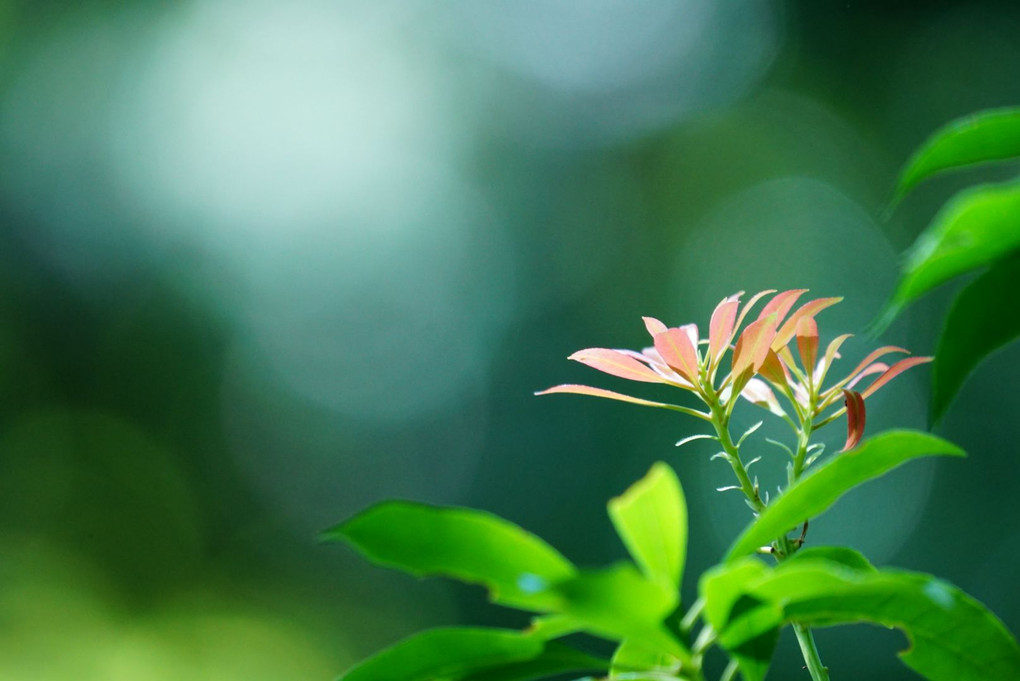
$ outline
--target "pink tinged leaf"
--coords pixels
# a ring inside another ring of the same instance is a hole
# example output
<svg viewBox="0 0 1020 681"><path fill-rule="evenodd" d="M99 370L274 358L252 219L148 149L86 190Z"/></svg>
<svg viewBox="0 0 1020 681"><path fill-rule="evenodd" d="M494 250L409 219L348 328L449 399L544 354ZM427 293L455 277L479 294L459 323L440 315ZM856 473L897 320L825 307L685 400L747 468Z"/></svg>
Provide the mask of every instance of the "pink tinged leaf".
<svg viewBox="0 0 1020 681"><path fill-rule="evenodd" d="M867 367L880 357L895 352L909 354L909 350L894 346L883 346L871 352L859 363L856 368L845 377L841 383L845 383L853 379Z"/></svg>
<svg viewBox="0 0 1020 681"><path fill-rule="evenodd" d="M564 384L534 393L538 396L559 393L588 395L621 401L646 406L666 408L673 408L669 404L651 401L633 397L612 391L588 386L571 384Z"/></svg>
<svg viewBox="0 0 1020 681"><path fill-rule="evenodd" d="M786 321L779 330L772 344L773 349L777 349L787 344L792 339L796 332L799 321L805 317L813 317L823 310L844 300L839 297L812 300L806 303L796 310Z"/></svg>
<svg viewBox="0 0 1020 681"><path fill-rule="evenodd" d="M682 328L672 328L654 336L655 347L659 354L670 368L677 372L680 376L694 384L699 383L699 364L697 352L688 331Z"/></svg>
<svg viewBox="0 0 1020 681"><path fill-rule="evenodd" d="M657 319L652 317L642 317L647 331L653 337L658 334L666 331L668 327L664 323Z"/></svg>
<svg viewBox="0 0 1020 681"><path fill-rule="evenodd" d="M789 373L784 364L776 353L770 347L758 373L774 384L781 385L789 385Z"/></svg>
<svg viewBox="0 0 1020 681"><path fill-rule="evenodd" d="M901 373L915 366L933 361L933 357L912 357L903 359L895 363L880 376L862 392L862 396L866 398L873 394L880 388L892 379Z"/></svg>
<svg viewBox="0 0 1020 681"><path fill-rule="evenodd" d="M796 334L797 344L802 364L806 373L814 372L818 349L819 339L817 325L813 317L802 317L799 321L796 330Z"/></svg>
<svg viewBox="0 0 1020 681"><path fill-rule="evenodd" d="M739 329L743 323L747 315L757 302L762 298L777 291L773 290L765 290L756 294L745 304L740 313L734 328Z"/></svg>
<svg viewBox="0 0 1020 681"><path fill-rule="evenodd" d="M709 338L709 354L712 362L717 362L731 342L735 326L736 317L739 306L739 294L724 299L714 310L710 321Z"/></svg>
<svg viewBox="0 0 1020 681"><path fill-rule="evenodd" d="M736 377L743 375L745 371L758 372L765 360L776 333L776 318L772 316L766 318L758 320L747 326L739 338L733 353L732 374Z"/></svg>
<svg viewBox="0 0 1020 681"><path fill-rule="evenodd" d="M756 405L766 409L772 413L781 417L786 415L779 403L773 392L765 382L756 378L751 378L741 392L741 397Z"/></svg>
<svg viewBox="0 0 1020 681"><path fill-rule="evenodd" d="M807 288L806 289L792 290L779 293L770 300L759 315L759 319L766 318L769 314L776 313L777 317L777 324L782 322L800 296L807 292Z"/></svg>
<svg viewBox="0 0 1020 681"><path fill-rule="evenodd" d="M668 382L673 383L680 387L689 388L693 387L689 382L667 366L653 346L652 348L646 348L641 352L637 352L632 350L622 349L617 351L634 358L646 364L655 372Z"/></svg>
<svg viewBox="0 0 1020 681"><path fill-rule="evenodd" d="M856 384L866 376L884 372L888 370L889 366L882 362L875 362L867 367L846 384L845 389L853 389Z"/></svg>
<svg viewBox="0 0 1020 681"><path fill-rule="evenodd" d="M663 378L646 365L636 359L616 350L600 348L589 348L574 353L568 359L580 362L598 370L612 375L631 380L654 383L666 383Z"/></svg>
<svg viewBox="0 0 1020 681"><path fill-rule="evenodd" d="M866 419L866 410L863 396L855 391L849 390L843 390L847 416L847 420L848 432L847 439L842 451L847 451L857 446L863 437Z"/></svg>

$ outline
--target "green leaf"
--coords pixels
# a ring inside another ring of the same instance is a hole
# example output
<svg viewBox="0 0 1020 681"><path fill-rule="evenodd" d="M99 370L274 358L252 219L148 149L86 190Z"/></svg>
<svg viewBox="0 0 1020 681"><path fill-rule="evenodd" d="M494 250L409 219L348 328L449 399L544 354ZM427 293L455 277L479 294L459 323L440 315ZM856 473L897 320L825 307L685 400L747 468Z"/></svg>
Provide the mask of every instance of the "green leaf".
<svg viewBox="0 0 1020 681"><path fill-rule="evenodd" d="M673 656L652 650L640 642L630 639L626 639L617 648L612 658L610 670L610 680L621 674L626 674L627 681L656 681L666 675L673 673L679 669L679 661ZM650 679L641 679L637 672L653 672Z"/></svg>
<svg viewBox="0 0 1020 681"><path fill-rule="evenodd" d="M635 561L647 577L674 587L679 587L686 555L687 535L687 510L685 498L679 481L674 471L665 463L657 462L645 477L633 485L621 496L611 500L608 505L609 515L619 535Z"/></svg>
<svg viewBox="0 0 1020 681"><path fill-rule="evenodd" d="M873 572L877 569L859 552L848 547L830 546L820 546L801 549L791 558L785 562L784 566L796 565L804 562L821 560L833 562L853 570L867 572Z"/></svg>
<svg viewBox="0 0 1020 681"><path fill-rule="evenodd" d="M618 641L629 639L642 644L651 650L666 653L684 661L690 661L690 652L663 626L663 622L675 609L679 600L677 588L666 588L662 583L649 580L628 563L622 563L603 570L586 571L553 587L549 592L556 600L554 609L576 619L588 633Z"/></svg>
<svg viewBox="0 0 1020 681"><path fill-rule="evenodd" d="M724 636L728 635L733 640L719 640L737 662L745 681L760 681L764 678L777 642L782 621L782 609L776 604L763 602L747 595L748 585L761 581L771 573L761 561L749 558L730 564L717 567L702 576L699 587L701 595L705 600L705 617L708 623ZM748 612L753 613L753 621L748 623Z"/></svg>
<svg viewBox="0 0 1020 681"><path fill-rule="evenodd" d="M917 184L937 173L988 162L1020 157L1020 108L1006 108L979 112L953 121L937 131L922 144L911 158L902 172L893 203L895 204Z"/></svg>
<svg viewBox="0 0 1020 681"><path fill-rule="evenodd" d="M588 654L558 643L547 643L545 650L536 657L530 660L482 670L464 677L457 681L529 681L560 674L590 671L601 673L609 669L609 661Z"/></svg>
<svg viewBox="0 0 1020 681"><path fill-rule="evenodd" d="M783 495L772 502L750 526L741 534L728 552L727 561L735 560L771 542L807 520L818 515L827 509L843 494L858 485L883 474L910 459L933 455L946 455L963 456L964 452L949 442L928 434L911 431L891 431L867 440L855 449L831 458L784 491Z"/></svg>
<svg viewBox="0 0 1020 681"><path fill-rule="evenodd" d="M927 292L957 276L990 263L1020 247L1020 182L1000 185L983 185L958 193L941 209L927 229L921 234L907 253L897 289L874 325L877 331L884 329L904 307Z"/></svg>
<svg viewBox="0 0 1020 681"><path fill-rule="evenodd" d="M939 422L967 378L981 362L996 350L1020 336L1020 316L1002 305L1003 297L1020 288L1020 257L1014 256L1000 261L980 277L965 287L952 304L939 340L933 367L932 422Z"/></svg>
<svg viewBox="0 0 1020 681"><path fill-rule="evenodd" d="M737 646L773 629L775 609L780 607L783 621L819 626L864 622L899 628L910 638L912 646L900 656L906 664L932 681L979 681L1020 678L1020 648L1001 622L983 606L955 587L929 575L892 570L873 571L853 569L832 561L817 559L786 563L762 575L756 567L752 570L761 576L743 582L744 597L761 604L758 609L739 613L729 621L721 624L720 642L724 647ZM725 579L725 572L740 570L746 575L749 558L714 572L714 579Z"/></svg>
<svg viewBox="0 0 1020 681"><path fill-rule="evenodd" d="M479 628L438 628L416 634L382 651L357 665L341 677L340 681L432 681L436 679L458 680L485 668L531 660L539 656L545 648L544 642L514 630Z"/></svg>
<svg viewBox="0 0 1020 681"><path fill-rule="evenodd" d="M541 611L550 610L548 597L544 595L547 588L574 575L577 569L560 554L540 539L509 522L487 513L461 508L437 507L409 502L385 502L371 507L325 533L324 539L348 541L375 563L404 570L417 576L446 576L487 587L494 602L516 607Z"/></svg>

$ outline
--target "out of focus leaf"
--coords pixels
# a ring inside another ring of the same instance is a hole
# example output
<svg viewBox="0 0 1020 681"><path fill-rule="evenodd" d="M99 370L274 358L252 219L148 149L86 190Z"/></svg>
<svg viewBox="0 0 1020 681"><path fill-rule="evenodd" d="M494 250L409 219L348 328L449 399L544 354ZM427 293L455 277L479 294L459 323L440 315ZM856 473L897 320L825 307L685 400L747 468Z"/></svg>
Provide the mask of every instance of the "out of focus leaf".
<svg viewBox="0 0 1020 681"><path fill-rule="evenodd" d="M348 541L372 561L385 566L397 568L418 576L445 576L483 585L489 589L493 601L510 606L541 611L550 609L549 597L544 594L550 586L573 576L576 570L572 564L545 542L511 523L488 513L461 508L437 507L411 502L385 502L369 508L325 533L324 539Z"/></svg>
<svg viewBox="0 0 1020 681"><path fill-rule="evenodd" d="M720 643L726 647L738 647L774 629L777 608L782 612L781 620L815 626L868 622L902 629L911 641L911 647L901 655L904 662L917 672L934 681L986 681L990 679L1020 678L1020 648L1003 624L982 605L955 587L929 575L891 570L874 571L854 569L829 560L795 560L763 573L760 568L746 568L754 559L745 559L715 571L709 579L725 581L727 570L752 578L742 581L730 578L729 583L738 587L743 583L744 597L761 604L757 608L736 613L720 625Z"/></svg>
<svg viewBox="0 0 1020 681"><path fill-rule="evenodd" d="M616 529L631 555L647 577L673 587L679 587L686 555L687 535L687 507L680 483L674 471L665 463L657 462L646 476L632 486L621 496L611 500L608 505L609 514Z"/></svg>
<svg viewBox="0 0 1020 681"><path fill-rule="evenodd" d="M553 587L550 592L556 601L552 608L574 618L581 623L588 633L619 641L630 639L640 642L651 650L669 654L683 661L690 660L690 653L663 625L663 621L675 610L679 599L677 587L669 588L659 582L650 580L638 572L632 564L622 563L603 570L586 571Z"/></svg>
<svg viewBox="0 0 1020 681"><path fill-rule="evenodd" d="M965 288L953 302L938 344L933 367L932 422L939 421L970 374L982 361L997 349L1020 337L1020 316L1003 306L1003 298L1020 289L1020 257L1014 256L1001 261Z"/></svg>
<svg viewBox="0 0 1020 681"><path fill-rule="evenodd" d="M485 669L464 677L457 681L529 681L559 674L583 672L587 671L603 673L609 668L609 661L577 650L565 645L553 642L547 643L544 650L536 657L529 660Z"/></svg>
<svg viewBox="0 0 1020 681"><path fill-rule="evenodd" d="M482 669L532 660L542 654L545 647L544 642L512 630L480 628L440 628L421 632L385 649L354 667L341 677L340 681L432 681L436 679L460 680Z"/></svg>
<svg viewBox="0 0 1020 681"><path fill-rule="evenodd" d="M705 601L705 615L707 622L722 634L727 634L737 642L733 646L727 646L725 641L720 641L737 662L745 681L761 681L765 676L778 640L779 630L783 620L782 610L778 604L763 602L748 595L748 587L770 575L768 568L760 561L748 558L728 565L724 565L703 574L699 587L701 596ZM749 622L745 613L754 612L753 622Z"/></svg>
<svg viewBox="0 0 1020 681"><path fill-rule="evenodd" d="M876 569L864 555L857 551L848 547L832 546L820 546L801 549L794 556L784 563L786 567L810 561L824 560L839 564L852 570L868 572L874 572Z"/></svg>
<svg viewBox="0 0 1020 681"><path fill-rule="evenodd" d="M941 209L927 229L919 236L907 254L897 289L874 326L879 331L887 327L904 307L927 292L957 276L979 267L989 264L1020 247L1020 182L1000 185L984 185L960 192Z"/></svg>
<svg viewBox="0 0 1020 681"><path fill-rule="evenodd" d="M1020 157L1020 107L983 111L954 120L931 135L918 149L902 171L893 202L898 202L914 187L922 181L940 172L988 162Z"/></svg>
<svg viewBox="0 0 1020 681"><path fill-rule="evenodd" d="M620 644L613 655L610 670L610 680L620 674L626 674L627 681L656 681L662 678L663 674L669 674L675 671L679 665L678 660L672 656L652 650L638 641L627 639ZM640 678L639 672L653 672L648 678Z"/></svg>
<svg viewBox="0 0 1020 681"><path fill-rule="evenodd" d="M771 542L805 521L825 511L840 497L855 486L881 475L910 459L933 455L946 455L963 456L964 452L949 442L925 433L910 431L891 431L865 441L854 450L834 456L784 491L783 495L771 503L761 514L738 538L728 552L727 561L736 560Z"/></svg>

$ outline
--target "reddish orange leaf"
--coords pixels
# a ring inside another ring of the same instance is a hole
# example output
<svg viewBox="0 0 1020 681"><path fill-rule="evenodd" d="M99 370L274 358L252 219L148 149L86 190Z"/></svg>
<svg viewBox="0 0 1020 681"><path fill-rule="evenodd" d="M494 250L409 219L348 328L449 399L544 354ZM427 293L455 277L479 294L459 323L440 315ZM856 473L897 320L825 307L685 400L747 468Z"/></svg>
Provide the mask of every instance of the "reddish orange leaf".
<svg viewBox="0 0 1020 681"><path fill-rule="evenodd" d="M654 336L654 346L666 364L684 378L696 385L699 383L699 361L697 351L687 330L680 328L671 328Z"/></svg>
<svg viewBox="0 0 1020 681"><path fill-rule="evenodd" d="M845 389L851 389L864 378L870 375L878 373L883 373L889 369L889 365L882 362L875 362L864 369L845 385Z"/></svg>
<svg viewBox="0 0 1020 681"><path fill-rule="evenodd" d="M798 298L809 290L800 288L799 290L791 290L779 293L772 298L759 315L759 319L766 318L769 314L776 313L777 317L777 324L781 323L795 303Z"/></svg>
<svg viewBox="0 0 1020 681"><path fill-rule="evenodd" d="M770 347L762 364L759 373L765 378L775 384L784 385L788 385L789 381L789 375L785 365L780 359L776 352Z"/></svg>
<svg viewBox="0 0 1020 681"><path fill-rule="evenodd" d="M896 376L905 371L915 366L932 361L934 357L912 357L903 359L895 363L890 367L862 392L863 397L866 398L873 394L880 388Z"/></svg>
<svg viewBox="0 0 1020 681"><path fill-rule="evenodd" d="M817 325L813 317L807 316L801 318L798 322L796 329L796 334L797 344L802 364L804 368L806 375L812 376L815 369L819 340Z"/></svg>
<svg viewBox="0 0 1020 681"><path fill-rule="evenodd" d="M728 346L732 338L735 326L736 315L739 307L739 294L724 299L714 310L710 321L709 336L709 354L713 362L717 362Z"/></svg>
<svg viewBox="0 0 1020 681"><path fill-rule="evenodd" d="M795 335L797 326L800 320L805 317L814 317L821 311L843 300L842 298L836 297L832 298L825 298L813 300L806 303L799 308L790 316L778 331L772 344L773 349L777 350L781 347L786 345Z"/></svg>
<svg viewBox="0 0 1020 681"><path fill-rule="evenodd" d="M863 436L866 422L866 410L863 396L859 392L843 389L844 394L847 417L848 434L847 439L842 451L847 451L858 445Z"/></svg>
<svg viewBox="0 0 1020 681"><path fill-rule="evenodd" d="M653 337L659 333L666 331L668 327L661 321L653 317L647 317L642 317L649 334Z"/></svg>
<svg viewBox="0 0 1020 681"><path fill-rule="evenodd" d="M631 380L655 383L666 383L666 380L643 363L616 350L600 348L589 348L573 353L568 359L580 362L596 369L612 375Z"/></svg>
<svg viewBox="0 0 1020 681"><path fill-rule="evenodd" d="M895 352L910 354L908 350L894 346L883 346L869 353L857 366L853 371L848 374L844 381L851 380L864 370L878 358L887 354Z"/></svg>
<svg viewBox="0 0 1020 681"><path fill-rule="evenodd" d="M733 353L732 368L732 373L735 378L742 375L748 369L754 372L758 371L764 363L776 332L776 319L773 314L766 318L758 320L747 326L739 338Z"/></svg>

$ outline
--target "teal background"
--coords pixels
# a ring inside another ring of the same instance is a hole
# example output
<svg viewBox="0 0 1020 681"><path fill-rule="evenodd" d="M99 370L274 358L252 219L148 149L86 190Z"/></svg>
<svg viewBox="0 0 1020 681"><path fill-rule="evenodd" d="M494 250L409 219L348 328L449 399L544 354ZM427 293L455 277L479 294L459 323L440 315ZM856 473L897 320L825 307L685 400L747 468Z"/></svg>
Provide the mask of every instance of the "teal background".
<svg viewBox="0 0 1020 681"><path fill-rule="evenodd" d="M557 383L587 383L655 399L670 393L604 376L564 358L584 346L638 348L647 343L641 315L706 327L713 305L732 292L805 287L846 301L818 317L823 341L846 332L845 370L880 342L932 353L955 283L915 305L878 341L863 332L894 286L899 255L955 189L1015 174L1014 164L934 179L915 191L887 222L880 219L900 167L925 136L956 115L1020 102L1020 7L1008 2L781 2L777 1L507 2L32 2L0 2L0 681L332 678L355 660L421 627L458 622L520 626L525 617L487 605L479 590L376 570L343 546L318 544L316 533L377 500L396 497L485 508L532 529L581 565L602 565L625 556L603 506L660 459L677 468L687 493L692 527L685 597L749 518L738 495L713 491L731 476L703 441L675 449L699 424L681 415L575 396L532 396ZM914 463L856 492L811 525L810 543L849 543L877 563L937 573L987 603L1014 632L1020 630L1020 593L1013 582L1020 559L1017 350L1009 347L980 368L935 432L966 448L970 459ZM817 632L823 658L839 678L912 679L894 657L904 638L879 628L855 627ZM929 369L901 376L869 401L868 430L926 427ZM785 454L762 445L756 471L771 488L781 480ZM792 636L782 643L774 678L804 677ZM833 451L844 439L841 421L821 433ZM767 416L746 405L735 418L744 428ZM1014 292L1003 292L1002 314L1015 312ZM767 421L764 434L785 438L784 430Z"/></svg>

